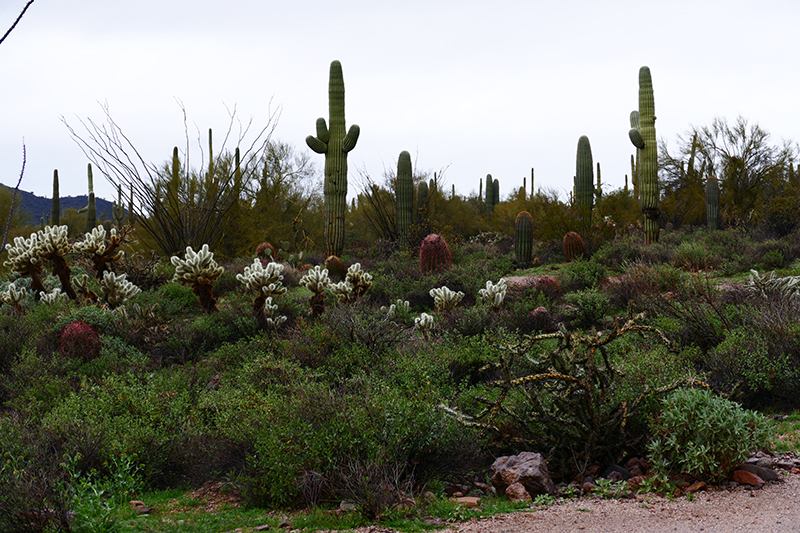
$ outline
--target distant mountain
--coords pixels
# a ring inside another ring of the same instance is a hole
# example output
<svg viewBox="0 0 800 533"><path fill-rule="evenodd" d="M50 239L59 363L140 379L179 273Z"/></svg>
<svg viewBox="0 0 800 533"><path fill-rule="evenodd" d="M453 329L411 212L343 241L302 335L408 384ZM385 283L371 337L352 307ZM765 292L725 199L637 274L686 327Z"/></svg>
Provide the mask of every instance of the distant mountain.
<svg viewBox="0 0 800 533"><path fill-rule="evenodd" d="M52 209L52 198L40 197L30 192L19 190L17 193L17 199L15 203L15 211L18 205L28 216L28 224L39 224L43 216L50 216ZM66 210L72 208L78 210L88 205L88 195L83 195L79 196L60 196L60 205L62 216ZM95 198L96 204L97 218L98 222L108 219L112 220L112 207L113 203L101 198ZM13 189L1 183L0 188L7 189L13 194Z"/></svg>

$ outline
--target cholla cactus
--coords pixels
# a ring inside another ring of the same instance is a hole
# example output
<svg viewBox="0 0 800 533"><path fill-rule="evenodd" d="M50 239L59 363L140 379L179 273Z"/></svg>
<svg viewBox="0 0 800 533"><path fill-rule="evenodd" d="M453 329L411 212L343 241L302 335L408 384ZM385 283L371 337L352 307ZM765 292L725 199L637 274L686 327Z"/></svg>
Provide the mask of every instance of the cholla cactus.
<svg viewBox="0 0 800 533"><path fill-rule="evenodd" d="M24 311L22 305L22 301L28 294L26 287L20 287L18 290L14 283L10 283L5 291L0 291L0 303L6 303L12 306L15 312L22 314Z"/></svg>
<svg viewBox="0 0 800 533"><path fill-rule="evenodd" d="M31 278L31 290L37 299L39 293L45 290L41 275L42 275L42 260L38 252L38 234L34 233L27 239L20 237L14 238L13 245L9 243L5 246L8 253L8 259L4 262L4 266L8 267L13 271L22 276Z"/></svg>
<svg viewBox="0 0 800 533"><path fill-rule="evenodd" d="M496 285L489 281L486 282L486 288L478 290L483 302L491 306L496 309L500 308L502 305L508 288L505 279L501 278Z"/></svg>
<svg viewBox="0 0 800 533"><path fill-rule="evenodd" d="M100 283L104 294L104 298L110 308L115 308L122 304L128 299L141 292L141 289L126 279L126 274L121 274L117 275L111 271L107 271L103 274L103 278Z"/></svg>
<svg viewBox="0 0 800 533"><path fill-rule="evenodd" d="M329 290L336 296L340 303L344 303L354 301L364 294L372 285L373 276L362 270L360 263L355 263L348 268L345 280L338 283L329 285Z"/></svg>
<svg viewBox="0 0 800 533"><path fill-rule="evenodd" d="M94 291L89 288L89 277L87 274L83 274L80 278L78 278L73 281L73 285L77 292L87 300L96 303L98 299L98 295Z"/></svg>
<svg viewBox="0 0 800 533"><path fill-rule="evenodd" d="M762 296L766 296L770 294L780 294L785 297L791 298L800 296L800 276L795 276L777 277L774 271L767 274L761 274L755 270L751 270L747 285L757 290Z"/></svg>
<svg viewBox="0 0 800 533"><path fill-rule="evenodd" d="M42 303L47 304L54 304L60 302L66 301L70 298L64 292L63 294L60 288L55 288L50 292L41 291L39 294L39 298Z"/></svg>
<svg viewBox="0 0 800 533"><path fill-rule="evenodd" d="M209 251L208 245L204 244L198 252L194 251L191 246L186 247L185 260L175 256L170 257L171 262L176 268L176 273L171 280L191 287L194 294L198 295L202 308L208 312L216 311L216 301L213 295L213 282L217 280L224 270L213 260L213 253Z"/></svg>
<svg viewBox="0 0 800 533"><path fill-rule="evenodd" d="M77 252L83 253L89 255L93 263L97 278L101 280L105 272L109 270L109 264L120 260L124 254L119 248L122 242L122 236L117 234L116 228L112 228L108 233L101 224L85 234L82 240L75 243L74 248Z"/></svg>
<svg viewBox="0 0 800 533"><path fill-rule="evenodd" d="M425 339L428 339L430 331L435 327L434 317L433 316L423 312L420 316L414 319L414 327L420 331L421 331Z"/></svg>
<svg viewBox="0 0 800 533"><path fill-rule="evenodd" d="M385 306L380 306L380 312L387 314L387 318L393 318L396 314L398 308L404 311L408 311L410 309L410 305L408 301L403 301L402 299L398 299L395 303L391 304L388 308Z"/></svg>
<svg viewBox="0 0 800 533"><path fill-rule="evenodd" d="M276 313L278 306L272 303L272 297L267 297L264 303L263 311L262 311L266 325L272 329L276 329L287 320L287 317L282 315L276 315Z"/></svg>
<svg viewBox="0 0 800 533"><path fill-rule="evenodd" d="M73 246L68 240L68 226L63 225L61 226L47 226L43 229L37 232L38 236L38 253L41 258L50 261L53 267L53 274L57 276L61 283L61 289L70 299L77 300L77 294L73 288L70 279L71 271L66 262L65 256L73 251Z"/></svg>
<svg viewBox="0 0 800 533"><path fill-rule="evenodd" d="M312 317L319 317L324 311L325 290L330 286L329 272L327 268L317 265L311 269L300 279L299 284L305 287L314 294L310 301Z"/></svg>
<svg viewBox="0 0 800 533"><path fill-rule="evenodd" d="M285 265L279 263L269 262L265 268L259 258L255 258L251 266L245 268L243 274L239 274L235 277L246 286L246 288L257 293L257 295L253 303L253 314L260 322L264 317L264 308L267 298L285 293L286 289L282 284L283 277L281 273Z"/></svg>
<svg viewBox="0 0 800 533"><path fill-rule="evenodd" d="M456 292L451 290L446 286L436 289L431 289L429 293L434 299L434 303L437 310L448 312L452 310L460 302L464 295L464 293L460 291Z"/></svg>

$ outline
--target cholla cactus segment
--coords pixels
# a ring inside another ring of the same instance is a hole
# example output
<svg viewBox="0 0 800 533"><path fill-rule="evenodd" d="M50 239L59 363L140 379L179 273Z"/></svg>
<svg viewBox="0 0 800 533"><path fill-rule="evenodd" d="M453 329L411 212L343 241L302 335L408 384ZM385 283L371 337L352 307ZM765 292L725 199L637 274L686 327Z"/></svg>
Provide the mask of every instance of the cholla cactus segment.
<svg viewBox="0 0 800 533"><path fill-rule="evenodd" d="M106 241L107 233L104 227L101 225L94 228L89 232L85 233L82 240L76 242L74 246L76 251L83 253L102 255L106 248ZM112 228L109 233L111 237L116 236L116 229Z"/></svg>
<svg viewBox="0 0 800 533"><path fill-rule="evenodd" d="M423 336L427 339L430 332L435 326L435 322L433 316L423 312L420 316L414 319L414 327L423 333Z"/></svg>
<svg viewBox="0 0 800 533"><path fill-rule="evenodd" d="M450 311L460 302L464 295L464 293L460 291L456 292L451 290L446 286L435 289L431 289L429 293L434 299L434 303L437 310L448 312Z"/></svg>
<svg viewBox="0 0 800 533"><path fill-rule="evenodd" d="M100 283L106 301L111 308L115 308L122 304L128 299L141 292L141 289L126 279L126 274L117 274L106 270Z"/></svg>
<svg viewBox="0 0 800 533"><path fill-rule="evenodd" d="M352 284L348 281L342 281L337 283L331 284L328 287L329 291L335 296L340 303L345 303L355 299L355 295Z"/></svg>
<svg viewBox="0 0 800 533"><path fill-rule="evenodd" d="M299 284L305 287L316 295L323 294L326 289L330 284L329 274L328 269L318 265L317 265L311 269L299 280Z"/></svg>
<svg viewBox="0 0 800 533"><path fill-rule="evenodd" d="M187 285L192 285L203 282L209 283L217 280L224 271L214 260L212 251L210 252L208 245L204 244L199 251L195 252L191 246L187 246L184 260L175 255L170 258L171 263L176 267L176 271L171 281Z"/></svg>
<svg viewBox="0 0 800 533"><path fill-rule="evenodd" d="M272 297L267 297L264 303L263 312L266 324L273 329L277 328L287 320L287 317L282 315L275 315L278 308L277 304L273 304Z"/></svg>
<svg viewBox="0 0 800 533"><path fill-rule="evenodd" d="M11 282L8 286L5 291L0 291L0 303L7 303L17 310L22 310L22 302L28 293L27 289L24 287L17 288L15 284Z"/></svg>
<svg viewBox="0 0 800 533"><path fill-rule="evenodd" d="M251 266L245 267L244 274L239 274L235 277L245 285L248 289L267 296L279 295L286 292L286 288L282 286L282 281L283 277L281 273L284 269L284 265L270 261L265 268L260 259L256 258Z"/></svg>
<svg viewBox="0 0 800 533"><path fill-rule="evenodd" d="M370 274L362 270L360 263L355 263L348 268L346 276L346 281L349 282L356 297L358 297L365 293L372 285L373 276Z"/></svg>
<svg viewBox="0 0 800 533"><path fill-rule="evenodd" d="M60 302L68 301L69 299L68 295L62 292L60 288L55 288L50 292L41 291L39 294L41 302L45 304L54 304Z"/></svg>
<svg viewBox="0 0 800 533"><path fill-rule="evenodd" d="M478 291L483 302L495 308L500 308L502 305L508 288L505 279L501 278L495 285L490 280L486 282L486 287Z"/></svg>
<svg viewBox="0 0 800 533"><path fill-rule="evenodd" d="M403 311L407 311L410 309L410 305L408 301L403 301L402 299L398 299L395 303L391 304L388 308L385 306L380 306L380 312L387 314L387 318L393 318L396 314L398 309Z"/></svg>
<svg viewBox="0 0 800 533"><path fill-rule="evenodd" d="M62 256L72 252L74 247L68 242L68 226L64 225L60 226L47 226L37 232L39 243L39 254L44 257L54 254Z"/></svg>

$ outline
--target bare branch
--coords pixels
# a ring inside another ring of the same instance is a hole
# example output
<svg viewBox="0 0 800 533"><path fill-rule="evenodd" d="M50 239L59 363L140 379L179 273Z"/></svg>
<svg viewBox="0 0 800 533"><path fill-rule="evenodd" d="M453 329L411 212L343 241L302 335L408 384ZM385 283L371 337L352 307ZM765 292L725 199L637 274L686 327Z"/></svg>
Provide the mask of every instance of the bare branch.
<svg viewBox="0 0 800 533"><path fill-rule="evenodd" d="M29 0L25 6L22 10L17 18L12 25L0 39L0 45L14 29L20 21L29 7L33 4L34 0Z"/></svg>
<svg viewBox="0 0 800 533"><path fill-rule="evenodd" d="M14 210L16 197L22 180L23 179L26 163L26 147L23 139L23 160L19 178L13 193L10 205L8 218L7 220L2 243L0 246L0 253L5 250L5 247Z"/></svg>

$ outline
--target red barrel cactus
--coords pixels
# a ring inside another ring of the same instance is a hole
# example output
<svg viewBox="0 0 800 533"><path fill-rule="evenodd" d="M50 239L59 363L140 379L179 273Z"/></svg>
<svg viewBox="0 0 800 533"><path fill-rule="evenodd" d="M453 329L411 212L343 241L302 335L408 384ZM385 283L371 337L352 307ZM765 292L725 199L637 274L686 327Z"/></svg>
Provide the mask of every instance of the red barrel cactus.
<svg viewBox="0 0 800 533"><path fill-rule="evenodd" d="M446 241L440 234L429 234L422 242L419 253L419 267L422 274L443 270L448 270L452 265L452 254Z"/></svg>

